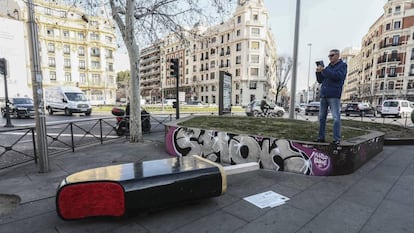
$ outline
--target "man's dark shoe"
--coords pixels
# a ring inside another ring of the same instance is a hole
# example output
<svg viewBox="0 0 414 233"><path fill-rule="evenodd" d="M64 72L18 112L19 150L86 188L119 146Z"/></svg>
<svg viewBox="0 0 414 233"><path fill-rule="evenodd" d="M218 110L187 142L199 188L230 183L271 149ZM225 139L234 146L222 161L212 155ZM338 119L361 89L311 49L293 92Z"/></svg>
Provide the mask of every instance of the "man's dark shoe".
<svg viewBox="0 0 414 233"><path fill-rule="evenodd" d="M313 141L316 142L321 142L322 143L326 141L323 139L317 139Z"/></svg>
<svg viewBox="0 0 414 233"><path fill-rule="evenodd" d="M337 141L335 140L331 143L335 145L340 145L340 141Z"/></svg>

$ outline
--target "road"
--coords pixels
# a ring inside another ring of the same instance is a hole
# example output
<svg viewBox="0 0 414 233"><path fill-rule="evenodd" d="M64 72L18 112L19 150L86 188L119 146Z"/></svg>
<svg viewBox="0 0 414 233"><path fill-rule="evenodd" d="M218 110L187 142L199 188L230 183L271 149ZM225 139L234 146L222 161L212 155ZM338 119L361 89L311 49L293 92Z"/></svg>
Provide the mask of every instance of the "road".
<svg viewBox="0 0 414 233"><path fill-rule="evenodd" d="M72 116L56 115L50 116L46 116L48 149L50 154L55 154L64 151L75 149L83 146L107 141L119 138L116 134L114 127L116 123L115 117L109 114L96 114L89 116L75 114ZM35 125L35 121L33 118L29 119L12 119L11 122L16 127L10 128L5 128L6 119L0 117L0 169L9 165L21 161L32 160L34 156L33 129ZM150 120L151 124L151 133L143 135L145 140L161 140L165 135L163 123L168 122L175 119L175 114L151 114ZM360 117L350 117L342 116L342 119L349 119L361 121L394 124L406 127L413 127L413 124L409 118L397 119L398 118ZM318 116L307 116L302 113L295 114L295 119L305 120L314 122L318 120ZM191 114L180 114L181 119ZM234 115L246 115L242 111ZM211 115L211 113L199 113L202 115ZM286 114L282 117L287 118L289 114ZM328 118L332 116L328 115Z"/></svg>

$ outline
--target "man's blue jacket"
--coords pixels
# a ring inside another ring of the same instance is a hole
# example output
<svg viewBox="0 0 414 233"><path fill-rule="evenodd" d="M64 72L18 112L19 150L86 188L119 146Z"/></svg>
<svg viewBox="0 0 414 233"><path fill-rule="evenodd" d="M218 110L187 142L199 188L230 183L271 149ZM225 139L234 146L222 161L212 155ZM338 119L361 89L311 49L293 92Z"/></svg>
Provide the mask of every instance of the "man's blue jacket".
<svg viewBox="0 0 414 233"><path fill-rule="evenodd" d="M321 83L320 98L341 98L342 90L343 86L347 73L347 64L340 60L335 64L330 64L321 72L316 73L318 83Z"/></svg>

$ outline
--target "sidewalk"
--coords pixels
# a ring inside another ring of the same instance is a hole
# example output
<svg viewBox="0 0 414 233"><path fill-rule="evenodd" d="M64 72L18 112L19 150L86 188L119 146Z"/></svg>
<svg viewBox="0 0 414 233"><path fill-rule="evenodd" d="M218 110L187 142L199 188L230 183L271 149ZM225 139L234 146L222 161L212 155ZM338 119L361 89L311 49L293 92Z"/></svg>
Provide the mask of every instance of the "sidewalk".
<svg viewBox="0 0 414 233"><path fill-rule="evenodd" d="M77 221L63 221L57 215L55 209L55 200L56 188L61 180L69 174L89 168L131 162L167 158L162 142L149 141L138 144L119 142L83 149L76 152L51 157L50 173L40 174L37 167L32 163L18 167L0 171L0 194L15 194L21 197L21 204L11 213L0 216L0 232L109 232L147 232L156 233L167 232L180 233L187 232L192 233L201 232L224 233L234 232L241 233L272 233L277 232L322 233L385 232L383 233L414 232L414 158L414 146L394 146L384 147L384 151L375 157L356 172L348 176L326 177L315 177L279 172L261 170L237 175L229 176L227 193L219 197L208 199L196 204L177 207L151 213L146 213L118 218L95 218ZM286 204L277 207L261 209L243 200L244 197L270 190L291 198Z"/></svg>

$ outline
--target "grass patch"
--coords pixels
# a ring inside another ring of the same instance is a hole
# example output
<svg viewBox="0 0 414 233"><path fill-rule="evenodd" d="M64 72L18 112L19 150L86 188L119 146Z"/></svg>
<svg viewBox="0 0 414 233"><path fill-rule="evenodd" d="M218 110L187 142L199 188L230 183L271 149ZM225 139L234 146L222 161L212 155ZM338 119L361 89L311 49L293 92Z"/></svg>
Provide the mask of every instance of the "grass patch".
<svg viewBox="0 0 414 233"><path fill-rule="evenodd" d="M198 116L180 123L179 123L180 126L207 129L227 132L231 133L274 137L280 139L292 139L297 140L312 141L316 139L318 135L319 126L319 122L314 122L299 120L280 118L258 118L239 116ZM414 137L414 133L412 129L405 129L402 127L396 125L382 124L370 122L364 122L348 120L342 120L342 140L346 140L363 135L368 134L370 130L374 130L384 132L386 138L392 137L407 138ZM333 140L333 126L332 121L328 121L327 125L326 136L327 141Z"/></svg>

